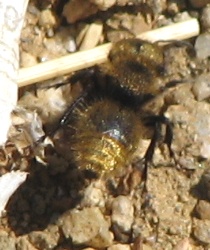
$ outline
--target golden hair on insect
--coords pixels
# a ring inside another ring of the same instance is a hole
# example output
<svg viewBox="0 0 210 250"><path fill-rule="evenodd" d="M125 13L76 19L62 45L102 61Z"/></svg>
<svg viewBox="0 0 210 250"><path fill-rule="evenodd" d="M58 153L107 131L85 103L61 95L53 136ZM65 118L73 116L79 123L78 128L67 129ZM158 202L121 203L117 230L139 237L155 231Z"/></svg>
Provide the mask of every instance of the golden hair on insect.
<svg viewBox="0 0 210 250"><path fill-rule="evenodd" d="M109 54L109 64L105 68L107 74L117 79L121 89L125 89L134 95L144 95L148 94L153 95L159 94L162 86L162 81L158 81L158 78L162 78L164 71L164 57L163 48L156 43L152 43L138 39L125 39L127 40L122 40L113 44L112 48Z"/></svg>
<svg viewBox="0 0 210 250"><path fill-rule="evenodd" d="M73 110L68 120L68 123L59 130L55 138L55 145L58 151L74 165L81 169L85 169L93 171L101 175L108 175L112 172L121 172L124 166L132 162L135 153L140 139L141 138L146 135L146 128L134 110L122 105L118 102L106 97L99 97L89 103L84 99L80 101Z"/></svg>
<svg viewBox="0 0 210 250"><path fill-rule="evenodd" d="M172 131L170 122L163 115L153 115L152 113L144 112L141 106L148 100L148 96L152 97L160 93L162 85L157 81L157 77L161 77L163 72L164 60L162 48L157 45L137 39L129 39L120 41L113 45L109 55L109 62L105 65L97 68L95 73L87 74L91 79L93 87L89 87L86 93L74 102L62 120L62 124L54 136L54 140L57 151L70 161L70 163L83 170L90 170L100 175L108 175L111 173L121 171L123 167L129 164L133 161L140 139L150 138L151 142L145 154L145 162L151 161L159 134L157 130L162 123L166 124L166 130L165 141L171 154ZM86 80L83 74L82 80L83 84Z"/></svg>

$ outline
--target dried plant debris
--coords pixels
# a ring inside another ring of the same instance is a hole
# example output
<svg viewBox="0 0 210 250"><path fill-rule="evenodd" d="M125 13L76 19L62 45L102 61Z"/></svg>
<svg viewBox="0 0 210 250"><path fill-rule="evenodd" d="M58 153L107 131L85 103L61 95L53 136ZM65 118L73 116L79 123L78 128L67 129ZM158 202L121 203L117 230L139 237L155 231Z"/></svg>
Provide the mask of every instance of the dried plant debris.
<svg viewBox="0 0 210 250"><path fill-rule="evenodd" d="M0 212L1 216L2 214L5 210L6 204L7 206L8 201L13 194L23 182L25 182L27 175L27 173L26 172L14 171L7 173L0 177L0 188L1 192L0 199Z"/></svg>
<svg viewBox="0 0 210 250"><path fill-rule="evenodd" d="M144 175L142 171L144 163L138 160L144 157L154 130L150 130L144 139L136 131L136 137L139 141L131 162L127 157L128 165L119 167L120 173L97 176L85 167L82 170L55 148L53 134L60 126L58 121L67 122L78 117L62 118L66 111L76 106L79 117L84 119L86 109L90 115L90 107L86 96L91 90L95 75L91 75L90 71L83 72L76 82L69 78L55 79L38 87L21 90L19 104L12 116L13 125L10 130L9 139L5 147L0 149L0 184L5 190L0 197L0 211L5 210L0 220L0 246L4 249L46 249L65 250L76 249L137 250L141 249L174 250L203 250L209 248L209 207L210 198L209 191L210 129L209 112L210 112L208 79L210 69L208 55L208 34L202 35L194 41L190 41L198 55L191 55L191 47L183 43L173 43L164 47L164 70L158 69L154 74L148 74L153 66L147 63L144 77L150 75L158 86L157 96L144 104L140 110L131 111L137 114L142 110L166 117L173 125L173 137L171 148L175 157L170 157L168 147L164 142L166 129L162 125L160 133L160 140L155 148L152 163L148 164L146 187L147 192L143 192ZM203 29L208 30L208 8L203 1L110 1L65 1L47 1L42 4L38 1L30 1L21 40L21 64L27 66L82 49L87 49L107 41L116 41L126 38L131 38L142 30L147 30L187 18L191 15L202 15ZM97 78L104 74L112 81L121 73L121 88L128 80L125 65L127 61L122 63L122 58L112 54L109 58L117 63L119 68L110 70L110 65L99 66ZM70 157L70 142L63 137L62 147L66 148L65 154ZM92 28L97 26L98 35L92 39L88 37ZM119 130L109 130L108 134L119 139ZM103 117L105 107L101 105L97 115L92 121L98 117ZM79 98L86 100L81 107L73 102ZM122 142L127 138L127 134L123 132L121 138ZM131 82L131 90L136 86ZM159 71L161 82L157 79ZM91 136L89 141L97 137ZM93 142L88 144L93 148ZM104 97L93 102L101 101ZM119 91L115 97L119 98ZM66 80L70 83L65 86Z"/></svg>

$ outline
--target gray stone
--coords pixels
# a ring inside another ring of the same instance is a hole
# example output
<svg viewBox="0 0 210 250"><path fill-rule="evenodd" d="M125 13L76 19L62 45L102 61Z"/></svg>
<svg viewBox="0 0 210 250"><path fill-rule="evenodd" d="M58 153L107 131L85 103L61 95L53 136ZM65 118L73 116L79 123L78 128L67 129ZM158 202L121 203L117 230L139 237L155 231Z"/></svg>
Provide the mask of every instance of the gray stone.
<svg viewBox="0 0 210 250"><path fill-rule="evenodd" d="M0 250L7 250L5 249L12 250L16 250L16 248L15 243L16 243L14 238L8 237L10 236L4 235L6 236L0 236Z"/></svg>
<svg viewBox="0 0 210 250"><path fill-rule="evenodd" d="M84 208L83 210L79 210L75 209L67 212L62 216L58 219L58 224L63 232L64 236L67 238L71 238L73 244L78 245L83 244L91 247L102 248L107 247L111 245L113 240L113 236L109 229L110 225L105 219L99 208L94 207L90 208Z"/></svg>
<svg viewBox="0 0 210 250"><path fill-rule="evenodd" d="M205 31L209 31L210 27L210 7L208 4L202 11L200 20L201 20L202 29Z"/></svg>
<svg viewBox="0 0 210 250"><path fill-rule="evenodd" d="M91 184L85 189L83 198L81 204L82 206L87 207L94 206L103 207L105 206L105 202L102 190L99 188L94 186L94 184Z"/></svg>
<svg viewBox="0 0 210 250"><path fill-rule="evenodd" d="M134 218L134 209L132 203L128 197L124 196L121 195L114 199L112 205L112 213L111 217L112 223L113 223L119 228L121 232L128 232L132 229L131 228Z"/></svg>
<svg viewBox="0 0 210 250"><path fill-rule="evenodd" d="M184 167L188 168L195 167L195 161L193 157L200 157L206 159L210 159L210 107L209 103L205 102L199 102L195 100L190 87L190 84L183 84L182 86L180 85L173 94L174 102L180 105L171 105L165 114L170 120L174 125L174 133L177 137L174 137L172 148L177 152L186 152L184 158L186 159L182 162L182 157L179 157L179 163ZM184 161L187 165L191 163L191 166L183 166Z"/></svg>
<svg viewBox="0 0 210 250"><path fill-rule="evenodd" d="M210 34L208 33L204 33L200 35L199 35L196 40L195 44L195 48L197 56L200 59L205 59L210 56L210 49L209 45L210 41Z"/></svg>
<svg viewBox="0 0 210 250"><path fill-rule="evenodd" d="M196 239L205 244L209 244L210 242L210 220L195 220L194 223L194 228L193 233Z"/></svg>
<svg viewBox="0 0 210 250"><path fill-rule="evenodd" d="M54 232L55 233L48 232L47 230L45 231L35 231L29 234L29 240L36 248L44 250L49 250L53 249L57 246L59 238L59 234Z"/></svg>
<svg viewBox="0 0 210 250"><path fill-rule="evenodd" d="M124 244L115 244L109 247L108 248L107 250L129 250L132 248L128 245Z"/></svg>
<svg viewBox="0 0 210 250"><path fill-rule="evenodd" d="M201 8L208 4L209 2L210 4L210 0L190 0L189 2L191 3L192 7L197 8Z"/></svg>
<svg viewBox="0 0 210 250"><path fill-rule="evenodd" d="M200 200L196 206L196 211L197 213L199 218L202 219L206 219L210 220L210 203L204 200Z"/></svg>
<svg viewBox="0 0 210 250"><path fill-rule="evenodd" d="M37 248L36 248L28 241L27 236L24 236L19 238L16 246L16 250L37 250Z"/></svg>
<svg viewBox="0 0 210 250"><path fill-rule="evenodd" d="M198 101L201 101L209 97L210 95L210 73L206 73L199 76L195 79L195 83L193 85L192 90L195 96Z"/></svg>

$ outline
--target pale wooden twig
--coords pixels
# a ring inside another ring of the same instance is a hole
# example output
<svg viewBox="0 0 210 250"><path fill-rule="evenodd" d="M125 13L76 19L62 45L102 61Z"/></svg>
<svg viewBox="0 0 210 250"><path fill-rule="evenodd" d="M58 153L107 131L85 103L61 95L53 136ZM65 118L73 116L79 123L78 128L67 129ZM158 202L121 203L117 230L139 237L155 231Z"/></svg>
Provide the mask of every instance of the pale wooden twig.
<svg viewBox="0 0 210 250"><path fill-rule="evenodd" d="M25 86L52 78L71 73L72 72L105 62L108 54L111 47L111 43L107 43L90 50L79 52L56 59L36 65L32 67L26 68L21 69L19 73L18 83L19 87ZM192 19L182 22L165 27L154 30L140 34L138 37L142 39L152 41L152 42L160 40L177 40L186 39L195 36L199 34L199 24L196 19L192 18Z"/></svg>
<svg viewBox="0 0 210 250"><path fill-rule="evenodd" d="M69 55L47 62L33 66L33 67L22 69L20 71L18 83L19 87L29 85L33 83L38 82L63 75L69 73L95 65L106 61L107 55L111 47L111 43L108 43L87 51L79 52ZM179 23L169 26L143 33L137 37L139 38L152 41L163 40L180 39L184 39L195 36L199 33L199 27L197 19L192 19L187 21Z"/></svg>

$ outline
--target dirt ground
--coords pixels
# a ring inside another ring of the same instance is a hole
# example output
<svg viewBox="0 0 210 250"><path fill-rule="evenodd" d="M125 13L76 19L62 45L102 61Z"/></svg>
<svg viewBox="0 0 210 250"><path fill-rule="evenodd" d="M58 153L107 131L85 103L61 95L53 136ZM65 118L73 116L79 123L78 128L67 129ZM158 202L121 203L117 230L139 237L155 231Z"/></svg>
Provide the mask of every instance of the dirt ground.
<svg viewBox="0 0 210 250"><path fill-rule="evenodd" d="M147 104L146 108L161 111L173 124L173 139L172 146L175 156L170 159L167 147L162 144L156 148L153 161L149 166L146 184L147 192L143 192L143 182L141 172L136 166L125 166L122 176L101 177L96 178L82 172L77 168L70 167L68 161L57 154L49 137L44 141L25 147L25 139L18 134L6 148L12 155L11 160L1 165L1 174L10 171L15 161L15 168L29 173L27 179L11 198L4 214L0 220L0 249L35 250L78 250L104 249L111 250L148 250L152 249L163 250L197 250L210 249L210 137L209 70L208 37L210 8L206 5L206 1L132 1L120 0L98 1L94 0L48 1L31 0L28 7L25 24L21 36L20 51L21 67L27 67L71 53L92 48L103 43L116 41L125 38L132 38L139 33L176 22L186 20L190 17L198 17L201 21L202 33L199 38L190 39L187 44L173 44L165 50L167 82L176 80L176 84ZM20 89L19 108L13 118L22 117L22 113L36 111L43 122L43 133L47 133L55 128L66 110L82 91L80 86L72 86L69 82L69 75ZM143 157L151 140L142 140L139 146L138 157ZM12 148L17 144L18 153ZM192 53L192 48L197 52L197 56ZM23 124L23 129L29 128Z"/></svg>

